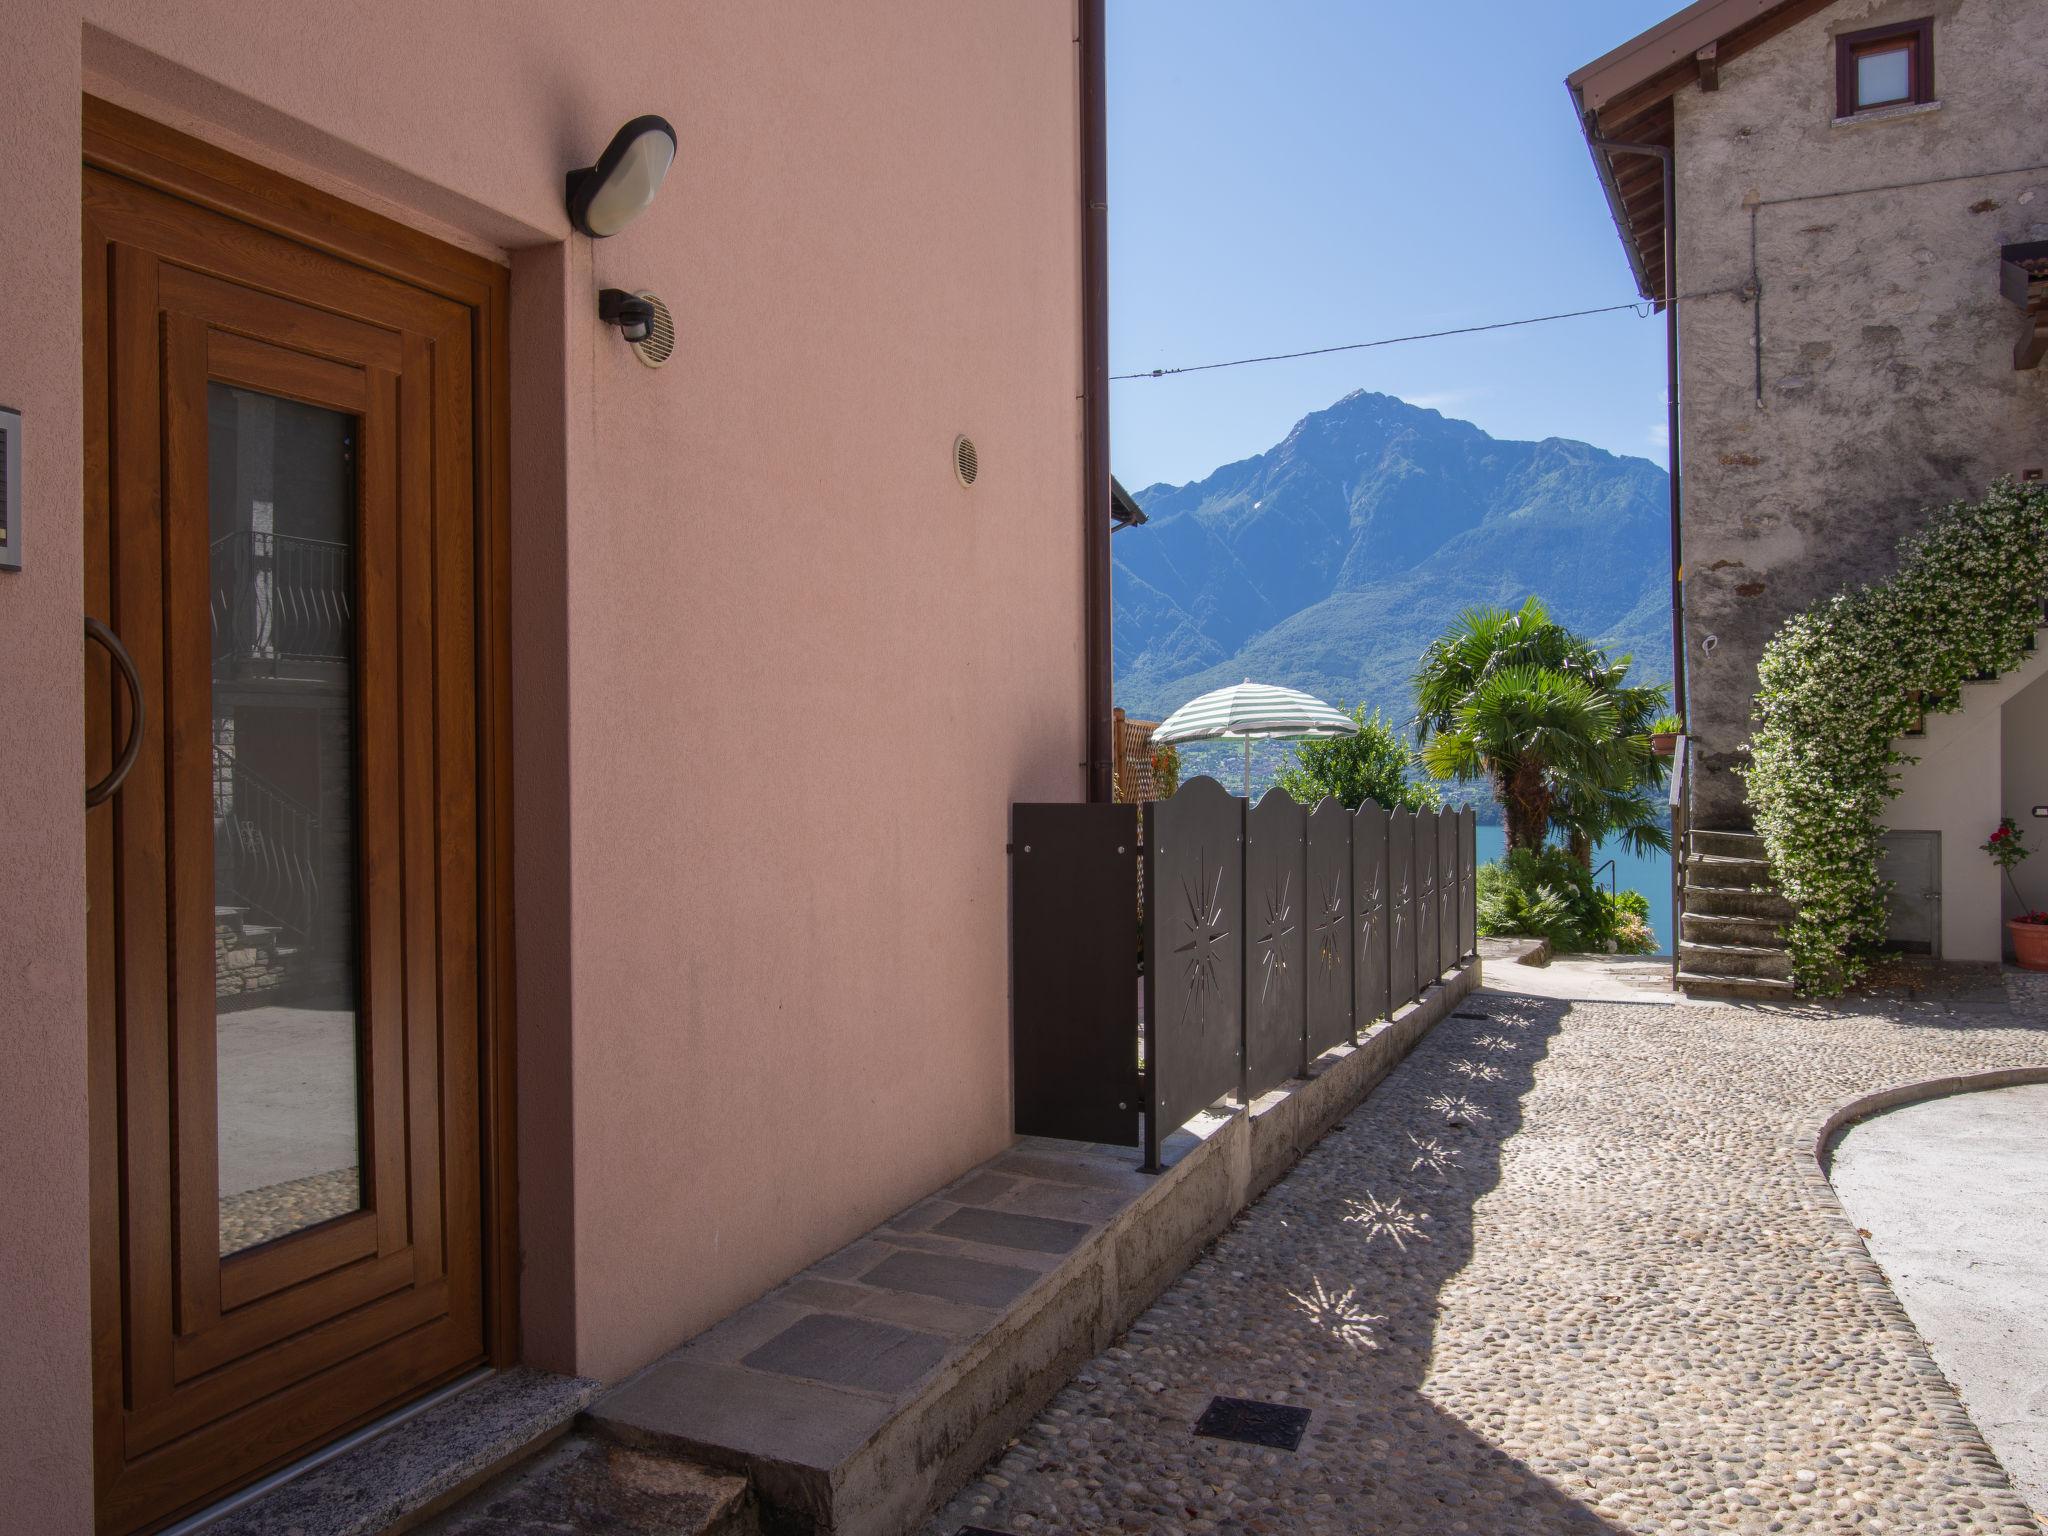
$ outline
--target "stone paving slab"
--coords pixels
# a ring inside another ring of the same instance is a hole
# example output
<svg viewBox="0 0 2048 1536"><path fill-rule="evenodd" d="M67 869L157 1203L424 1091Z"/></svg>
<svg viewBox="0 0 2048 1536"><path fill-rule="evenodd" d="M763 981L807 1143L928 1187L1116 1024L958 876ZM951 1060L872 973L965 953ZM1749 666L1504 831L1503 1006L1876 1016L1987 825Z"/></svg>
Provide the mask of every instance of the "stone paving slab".
<svg viewBox="0 0 2048 1536"><path fill-rule="evenodd" d="M2024 996L2017 1010L1979 996L1789 1009L1574 1000L1488 990L1466 1002L1115 1343L1084 1368L998 1459L922 1529L929 1536L975 1527L1027 1536L1079 1532L1510 1536L1848 1532L1925 1536L2040 1535L1917 1337L1873 1284L1874 1268L1820 1177L1810 1149L1832 1106L1901 1081L2048 1061L2048 1018ZM1197 1437L1192 1428L1217 1395L1308 1408L1307 1432L1293 1453Z"/></svg>

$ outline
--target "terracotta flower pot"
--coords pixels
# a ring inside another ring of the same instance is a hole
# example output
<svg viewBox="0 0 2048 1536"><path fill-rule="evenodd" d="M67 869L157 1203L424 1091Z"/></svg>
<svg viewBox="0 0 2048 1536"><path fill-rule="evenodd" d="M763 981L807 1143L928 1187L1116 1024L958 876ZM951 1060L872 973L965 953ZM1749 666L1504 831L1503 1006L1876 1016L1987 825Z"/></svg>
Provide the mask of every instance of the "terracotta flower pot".
<svg viewBox="0 0 2048 1536"><path fill-rule="evenodd" d="M2009 920L2006 925L2011 936L2018 965L2029 970L2048 971L2048 923Z"/></svg>
<svg viewBox="0 0 2048 1536"><path fill-rule="evenodd" d="M1674 755L1679 733L1673 732L1656 732L1651 734L1650 740L1653 753L1660 756L1670 756Z"/></svg>

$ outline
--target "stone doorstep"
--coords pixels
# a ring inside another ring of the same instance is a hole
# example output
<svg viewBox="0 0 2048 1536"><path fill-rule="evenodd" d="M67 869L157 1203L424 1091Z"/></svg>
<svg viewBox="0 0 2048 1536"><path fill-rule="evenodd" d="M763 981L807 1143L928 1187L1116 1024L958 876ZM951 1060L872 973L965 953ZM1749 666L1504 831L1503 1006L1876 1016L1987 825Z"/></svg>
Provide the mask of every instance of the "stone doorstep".
<svg viewBox="0 0 2048 1536"><path fill-rule="evenodd" d="M601 1391L600 1383L516 1367L499 1371L223 1515L204 1526L204 1536L375 1536L409 1529L563 1433Z"/></svg>
<svg viewBox="0 0 2048 1536"><path fill-rule="evenodd" d="M767 1529L838 1536L894 1536L913 1527L997 1453L1085 1363L1111 1344L1245 1207L1273 1184L1480 982L1476 957L1360 1041L1325 1054L1307 1078L1292 1080L1244 1109L1210 1109L1169 1138L1160 1176L1138 1172L1138 1150L1027 1138L632 1376L585 1412L587 1432L618 1444L748 1475Z"/></svg>

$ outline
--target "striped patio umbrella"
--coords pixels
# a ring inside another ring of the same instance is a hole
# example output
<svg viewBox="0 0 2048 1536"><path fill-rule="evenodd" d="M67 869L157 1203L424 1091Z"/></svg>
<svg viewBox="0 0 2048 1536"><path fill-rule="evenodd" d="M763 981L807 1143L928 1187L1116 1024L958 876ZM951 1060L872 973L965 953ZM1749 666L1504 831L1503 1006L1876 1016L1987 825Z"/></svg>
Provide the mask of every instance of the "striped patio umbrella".
<svg viewBox="0 0 2048 1536"><path fill-rule="evenodd" d="M1251 748L1253 740L1282 740L1355 735L1358 727L1350 717L1311 695L1283 687L1256 684L1249 680L1205 694L1176 710L1152 733L1152 740L1162 744L1240 738L1244 741L1244 789L1249 799Z"/></svg>

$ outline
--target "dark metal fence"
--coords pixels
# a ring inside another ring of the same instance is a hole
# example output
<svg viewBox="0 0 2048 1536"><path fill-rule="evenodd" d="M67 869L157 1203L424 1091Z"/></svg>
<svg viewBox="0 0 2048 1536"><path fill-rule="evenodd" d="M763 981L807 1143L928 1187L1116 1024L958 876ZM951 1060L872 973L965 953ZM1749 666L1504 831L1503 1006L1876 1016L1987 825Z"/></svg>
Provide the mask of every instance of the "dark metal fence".
<svg viewBox="0 0 2048 1536"><path fill-rule="evenodd" d="M1157 1168L1164 1136L1219 1099L1250 1100L1307 1071L1315 1058L1410 1004L1473 952L1476 929L1473 811L1413 812L1368 804L1351 813L1328 799L1311 811L1276 789L1252 807L1209 778L1195 778L1169 799L1142 805L1020 804L1013 807L1012 910L1014 1108L1017 1133L1145 1147L1147 1167Z"/></svg>

